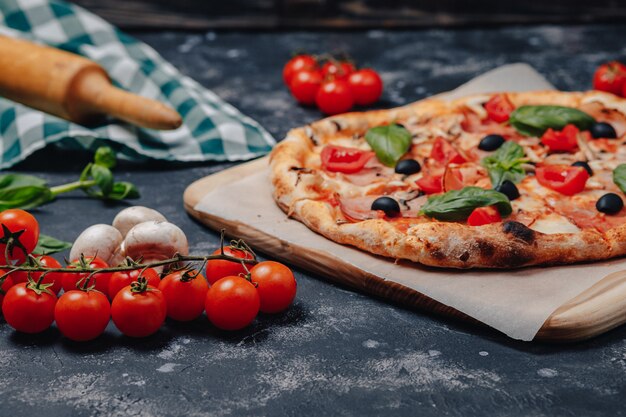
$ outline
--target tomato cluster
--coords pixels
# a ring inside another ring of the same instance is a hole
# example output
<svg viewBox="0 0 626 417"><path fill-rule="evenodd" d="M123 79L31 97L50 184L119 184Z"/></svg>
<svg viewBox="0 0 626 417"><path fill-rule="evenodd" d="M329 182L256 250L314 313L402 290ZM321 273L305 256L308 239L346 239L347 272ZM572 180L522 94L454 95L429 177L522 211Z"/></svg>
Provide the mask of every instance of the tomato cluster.
<svg viewBox="0 0 626 417"><path fill-rule="evenodd" d="M283 80L296 100L305 105L316 105L323 113L331 115L349 111L355 105L365 106L373 104L380 98L383 90L383 83L379 74L374 69L357 69L352 62L333 58L321 60L311 55L302 54L294 57L286 63L283 69Z"/></svg>
<svg viewBox="0 0 626 417"><path fill-rule="evenodd" d="M49 328L55 320L60 333L73 341L89 341L101 335L111 319L121 333L131 337L145 337L157 332L167 317L177 321L189 321L200 317L205 310L210 322L220 329L237 330L249 325L259 312L276 313L286 310L292 303L296 293L296 282L292 271L284 265L271 261L257 263L249 271L243 263L228 260L215 259L207 261L205 278L199 271L187 268L171 269L168 273L160 274L153 268L96 273L76 272L0 272L5 276L0 284L0 302L6 322L16 330L25 333L39 333ZM6 264L21 263L28 258L31 265L61 269L61 264L50 256L28 257L35 250L40 228L35 218L24 210L8 210L0 213L0 223L5 233L1 241ZM91 268L96 270L109 267L106 262L96 257L73 260L69 268ZM254 260L253 254L241 248L225 247L223 253L241 259ZM217 249L213 254L219 254L223 250Z"/></svg>
<svg viewBox="0 0 626 417"><path fill-rule="evenodd" d="M597 90L609 92L619 96L626 97L626 65L623 64L617 61L613 61L600 65L596 70L593 77L593 88Z"/></svg>

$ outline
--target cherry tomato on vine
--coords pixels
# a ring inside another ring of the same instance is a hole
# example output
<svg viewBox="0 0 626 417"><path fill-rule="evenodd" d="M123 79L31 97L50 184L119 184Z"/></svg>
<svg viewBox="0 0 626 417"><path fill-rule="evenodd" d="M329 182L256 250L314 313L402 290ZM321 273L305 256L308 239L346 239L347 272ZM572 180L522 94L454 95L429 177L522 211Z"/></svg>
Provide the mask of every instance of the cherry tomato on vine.
<svg viewBox="0 0 626 417"><path fill-rule="evenodd" d="M57 326L62 334L69 339L76 341L86 341L94 339L101 335L104 331L110 319L110 313L111 309L110 304L107 298L103 293L93 290L86 291L80 290L71 290L63 294L58 300L55 307L54 314Z"/></svg>
<svg viewBox="0 0 626 417"><path fill-rule="evenodd" d="M64 278L66 274L61 272L50 272L45 275L42 284L54 284L49 289L58 294L62 288ZM50 256L45 255L38 258L41 266L49 268L60 268L63 266L56 259ZM28 273L24 271L17 271L10 274L15 284L28 282ZM34 281L38 281L43 272L31 272L31 277Z"/></svg>
<svg viewBox="0 0 626 417"><path fill-rule="evenodd" d="M346 81L340 80L331 80L323 83L317 92L315 101L319 109L325 114L332 115L349 111L354 106L354 100L350 86Z"/></svg>
<svg viewBox="0 0 626 417"><path fill-rule="evenodd" d="M253 284L244 278L236 276L229 276L221 279L214 283L209 289L206 295L205 307L208 319L212 324L221 329L226 330L239 330L249 325L255 318L258 313L260 306L260 298L257 290Z"/></svg>
<svg viewBox="0 0 626 417"><path fill-rule="evenodd" d="M626 83L626 66L619 62L615 61L612 61L599 66L596 70L593 77L593 88L597 90L609 92L618 95L622 95L624 86Z"/></svg>
<svg viewBox="0 0 626 417"><path fill-rule="evenodd" d="M383 83L381 78L377 72L371 69L362 69L350 74L348 81L354 98L354 102L359 105L370 105L379 100L383 90Z"/></svg>
<svg viewBox="0 0 626 417"><path fill-rule="evenodd" d="M9 289L14 285L14 281L12 279L10 275L5 277L4 281L0 287L0 308L2 304L5 296ZM0 270L0 275L4 275L7 271L3 270Z"/></svg>
<svg viewBox="0 0 626 417"><path fill-rule="evenodd" d="M290 86L293 76L300 71L305 70L313 70L318 68L318 64L316 59L312 55L302 54L294 57L288 61L285 65L283 69L283 77L284 83L288 86Z"/></svg>
<svg viewBox="0 0 626 417"><path fill-rule="evenodd" d="M4 227L0 230L1 236L5 236L4 226L19 240L19 243L11 249L9 247L9 261L18 261L21 265L27 258L27 254L32 253L36 246L39 238L39 225L34 216L24 210L18 209L10 209L0 212L0 224ZM6 263L5 255L6 251L6 243L0 243L0 260ZM23 247L23 250L20 246L20 243Z"/></svg>
<svg viewBox="0 0 626 417"><path fill-rule="evenodd" d="M338 61L334 60L332 61L328 61L322 66L321 73L325 79L335 79L346 80L352 73L356 71L355 66L351 62L347 61Z"/></svg>
<svg viewBox="0 0 626 417"><path fill-rule="evenodd" d="M167 311L166 301L162 292L156 288L147 285L147 281L141 277L140 280L120 290L114 298L111 305L111 316L115 325L124 335L132 337L145 337L154 334L161 326L165 320Z"/></svg>
<svg viewBox="0 0 626 417"><path fill-rule="evenodd" d="M141 269L129 271L118 271L111 274L108 286L108 295L110 299L113 299L120 290L138 279ZM161 280L159 274L152 268L147 268L142 275L144 277L148 280L148 285L157 288Z"/></svg>
<svg viewBox="0 0 626 417"><path fill-rule="evenodd" d="M257 289L260 299L260 311L266 313L276 313L281 312L288 308L295 298L297 287L296 281L292 271L286 266L280 263L272 261L265 261L256 265L251 269L250 274L252 282L257 285Z"/></svg>
<svg viewBox="0 0 626 417"><path fill-rule="evenodd" d="M206 297L209 286L205 278L197 271L177 271L166 276L160 283L158 287L165 297L167 306L167 316L172 319L180 321L190 321L200 316L204 310Z"/></svg>
<svg viewBox="0 0 626 417"><path fill-rule="evenodd" d="M246 274L247 272L240 262L232 262L232 261L216 259L217 260L208 260L206 267L206 278L211 285L220 279L229 276L237 276L240 274ZM241 259L254 259L253 255L246 251L228 246L224 246L224 254ZM217 255L221 253L219 248L213 252L212 255Z"/></svg>
<svg viewBox="0 0 626 417"><path fill-rule="evenodd" d="M289 87L291 93L297 101L305 105L311 105L315 103L316 96L324 78L318 70L303 70L296 73L292 78Z"/></svg>
<svg viewBox="0 0 626 417"><path fill-rule="evenodd" d="M94 274L90 281L89 286L94 285L95 280L95 289L108 296L108 291L109 283L112 273L108 272L98 273ZM62 284L64 291L69 291L77 289L77 283L81 280L81 285L85 282L81 279L88 277L90 273L68 273L70 272L64 274ZM95 269L106 268L109 266L105 261L97 257L89 257L87 259L90 267ZM73 260L69 267L71 268L80 265L79 260Z"/></svg>
<svg viewBox="0 0 626 417"><path fill-rule="evenodd" d="M53 293L47 291L44 286L39 286L35 284L20 283L10 288L4 298L2 309L3 314L7 323L16 330L25 333L38 333L48 329L54 320L54 311L57 298Z"/></svg>

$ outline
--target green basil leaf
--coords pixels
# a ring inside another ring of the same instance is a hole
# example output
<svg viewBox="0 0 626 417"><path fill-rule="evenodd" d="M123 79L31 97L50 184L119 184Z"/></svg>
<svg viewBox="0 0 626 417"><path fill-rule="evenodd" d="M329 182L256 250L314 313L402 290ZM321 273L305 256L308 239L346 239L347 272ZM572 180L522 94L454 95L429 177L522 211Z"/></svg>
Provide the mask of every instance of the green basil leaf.
<svg viewBox="0 0 626 417"><path fill-rule="evenodd" d="M38 255L47 255L63 251L72 247L72 243L59 240L55 238L45 235L40 234L38 242L36 247L33 252Z"/></svg>
<svg viewBox="0 0 626 417"><path fill-rule="evenodd" d="M17 174L6 174L4 175L0 175L0 189L17 188L27 186L45 186L47 185L46 181L40 178L31 175Z"/></svg>
<svg viewBox="0 0 626 417"><path fill-rule="evenodd" d="M511 214L512 210L511 204L506 195L494 190L488 190L477 187L466 187L460 190L453 190L442 194L430 196L427 201L422 207L420 213L439 220L448 221L461 221L466 220L474 209L480 207L495 205L501 215L505 217Z"/></svg>
<svg viewBox="0 0 626 417"><path fill-rule="evenodd" d="M514 110L510 115L509 122L519 133L528 136L540 137L549 128L560 130L568 124L573 124L582 130L588 130L595 121L593 117L575 108L562 106L540 105L536 106L522 106Z"/></svg>
<svg viewBox="0 0 626 417"><path fill-rule="evenodd" d="M95 154L94 159L95 164L111 169L115 167L116 163L116 157L114 151L110 147L106 146L102 146L97 149Z"/></svg>
<svg viewBox="0 0 626 417"><path fill-rule="evenodd" d="M622 192L626 193L626 164L619 164L613 171L613 180L615 184L619 187Z"/></svg>
<svg viewBox="0 0 626 417"><path fill-rule="evenodd" d="M140 194L136 187L131 183L127 182L117 182L113 184L112 191L105 197L108 199L115 200L132 199L140 198Z"/></svg>
<svg viewBox="0 0 626 417"><path fill-rule="evenodd" d="M54 197L50 189L46 186L22 186L12 188L0 189L0 211L12 208L30 209L44 204L53 200Z"/></svg>
<svg viewBox="0 0 626 417"><path fill-rule="evenodd" d="M91 168L91 175L101 190L103 195L106 196L112 191L113 185L113 175L111 170L101 165L94 164Z"/></svg>
<svg viewBox="0 0 626 417"><path fill-rule="evenodd" d="M522 180L527 175L521 164L528 161L523 157L525 156L523 147L512 141L507 141L496 151L482 160L482 165L488 170L491 181L494 188L498 186L506 180L516 183Z"/></svg>
<svg viewBox="0 0 626 417"><path fill-rule="evenodd" d="M368 143L374 151L380 162L388 166L395 166L396 162L408 151L411 144L411 135L409 131L402 126L397 124L391 124L384 126L380 126L369 129L366 133L365 138Z"/></svg>

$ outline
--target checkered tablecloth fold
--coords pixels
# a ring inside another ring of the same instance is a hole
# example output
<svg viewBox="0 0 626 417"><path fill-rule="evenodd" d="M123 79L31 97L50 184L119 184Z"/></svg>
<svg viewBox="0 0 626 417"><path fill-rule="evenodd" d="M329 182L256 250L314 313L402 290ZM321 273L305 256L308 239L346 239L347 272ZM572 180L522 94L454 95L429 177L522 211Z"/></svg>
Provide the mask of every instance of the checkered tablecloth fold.
<svg viewBox="0 0 626 417"><path fill-rule="evenodd" d="M183 75L149 46L121 32L100 18L77 6L57 0L0 0L0 34L27 39L82 55L98 63L105 68L116 85L134 93L159 100L176 109L183 116L183 125L174 131L159 131L140 128L112 119L96 127L84 127L41 112L0 97L0 168L6 168L22 160L35 151L53 143L66 148L92 150L105 143L113 146L121 157L132 160L206 161L242 160L253 158L267 153L275 143L271 135L257 123L190 78Z"/></svg>

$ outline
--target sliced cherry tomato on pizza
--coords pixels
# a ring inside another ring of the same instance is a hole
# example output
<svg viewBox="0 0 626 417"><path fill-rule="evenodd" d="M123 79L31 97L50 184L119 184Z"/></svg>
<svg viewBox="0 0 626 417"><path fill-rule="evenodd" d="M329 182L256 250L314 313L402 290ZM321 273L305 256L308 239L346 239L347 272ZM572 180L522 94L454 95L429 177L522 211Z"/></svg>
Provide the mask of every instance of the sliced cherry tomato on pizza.
<svg viewBox="0 0 626 417"><path fill-rule="evenodd" d="M370 158L372 158L375 154L371 151L364 151L359 149L332 145L326 145L321 153L321 158L324 169L331 172L340 172L349 174L358 172L363 168Z"/></svg>
<svg viewBox="0 0 626 417"><path fill-rule="evenodd" d="M430 157L439 163L443 165L447 165L449 163L462 163L466 161L454 147L445 139L441 137L437 137L435 141L431 150Z"/></svg>
<svg viewBox="0 0 626 417"><path fill-rule="evenodd" d="M467 220L469 226L479 226L492 223L498 222L502 220L501 216L496 208L492 206L488 206L484 207L479 207L473 210Z"/></svg>
<svg viewBox="0 0 626 417"><path fill-rule="evenodd" d="M541 142L545 145L552 151L572 151L578 149L578 138L579 130L574 124L568 124L560 131L556 131L550 128L547 129L541 138Z"/></svg>
<svg viewBox="0 0 626 417"><path fill-rule="evenodd" d="M584 190L589 175L585 168L579 166L557 165L546 165L536 168L536 177L539 183L544 186L565 195L574 195Z"/></svg>
<svg viewBox="0 0 626 417"><path fill-rule="evenodd" d="M429 194L441 193L443 191L442 176L424 176L415 182L418 186L424 193Z"/></svg>
<svg viewBox="0 0 626 417"><path fill-rule="evenodd" d="M625 84L626 84L626 66L617 61L613 61L602 65L596 69L593 79L593 88L597 90L609 92L617 95L621 95Z"/></svg>
<svg viewBox="0 0 626 417"><path fill-rule="evenodd" d="M510 114L515 108L508 98L505 94L497 94L492 96L488 102L484 106L489 118L490 119L496 122L501 123L508 121Z"/></svg>

